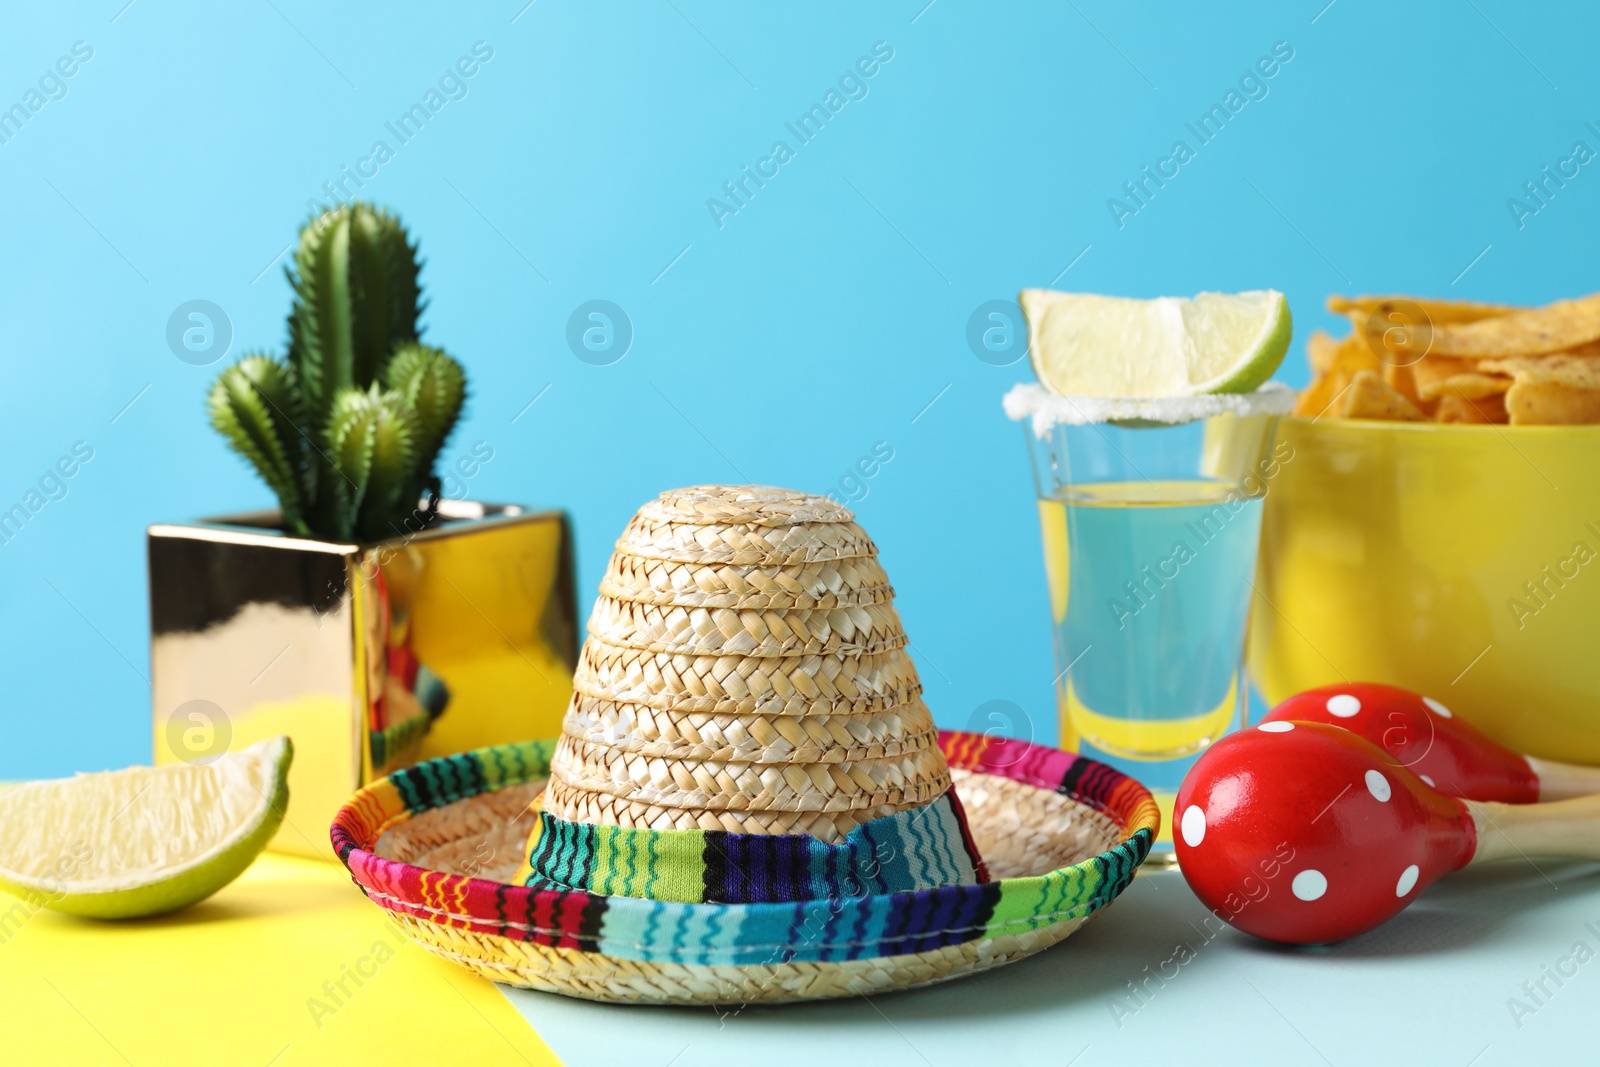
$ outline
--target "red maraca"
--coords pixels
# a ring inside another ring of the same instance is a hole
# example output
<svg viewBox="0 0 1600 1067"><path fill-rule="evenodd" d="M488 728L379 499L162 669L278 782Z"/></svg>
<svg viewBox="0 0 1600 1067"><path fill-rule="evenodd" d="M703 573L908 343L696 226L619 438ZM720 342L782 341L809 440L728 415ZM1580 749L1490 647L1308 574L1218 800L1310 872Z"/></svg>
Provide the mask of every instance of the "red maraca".
<svg viewBox="0 0 1600 1067"><path fill-rule="evenodd" d="M1224 737L1202 755L1177 791L1175 848L1181 870L1196 895L1218 917L1247 932L1269 940L1301 944L1327 943L1368 931L1398 913L1439 877L1471 863L1522 855L1548 855L1600 859L1600 795L1535 806L1453 799L1434 791L1382 749L1352 732L1320 723L1273 721Z"/></svg>
<svg viewBox="0 0 1600 1067"><path fill-rule="evenodd" d="M1442 702L1398 687L1374 683L1345 683L1308 690L1283 701L1266 715L1264 721L1300 721L1326 723L1354 732L1389 752L1399 762L1431 786L1449 796L1514 803L1527 803L1600 793L1600 768L1577 766L1523 756L1496 743L1469 724L1455 717Z"/></svg>

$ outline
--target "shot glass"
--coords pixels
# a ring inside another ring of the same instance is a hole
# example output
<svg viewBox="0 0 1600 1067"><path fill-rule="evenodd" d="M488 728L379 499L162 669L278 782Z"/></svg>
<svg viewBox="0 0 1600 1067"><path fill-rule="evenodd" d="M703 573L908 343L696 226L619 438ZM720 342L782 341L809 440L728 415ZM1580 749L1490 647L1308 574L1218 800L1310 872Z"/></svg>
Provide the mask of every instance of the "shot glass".
<svg viewBox="0 0 1600 1067"><path fill-rule="evenodd" d="M1240 396L1108 401L1054 396L1025 385L1007 399L1008 414L1027 421L1024 427L1035 476L1057 671L1054 682L1062 747L1107 763L1145 783L1161 807L1162 828L1150 861L1158 867L1172 865L1172 803L1178 786L1202 749L1245 721L1249 707L1244 655L1264 496L1290 454L1275 445L1277 416L1292 402L1292 393L1274 388Z"/></svg>

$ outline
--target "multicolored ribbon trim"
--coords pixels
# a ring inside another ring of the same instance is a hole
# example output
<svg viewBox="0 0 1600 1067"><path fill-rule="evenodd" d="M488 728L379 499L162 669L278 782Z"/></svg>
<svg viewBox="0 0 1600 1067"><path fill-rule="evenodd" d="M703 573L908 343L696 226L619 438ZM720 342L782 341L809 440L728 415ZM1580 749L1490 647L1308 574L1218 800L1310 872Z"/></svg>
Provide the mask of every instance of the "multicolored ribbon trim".
<svg viewBox="0 0 1600 1067"><path fill-rule="evenodd" d="M869 821L854 828L841 843L831 844L805 834L770 835L693 830L660 831L568 822L541 811L531 837L522 883L528 887L694 904L740 904L820 900L917 891L944 886L972 886L990 880L970 836L961 804L952 789L925 806Z"/></svg>
<svg viewBox="0 0 1600 1067"><path fill-rule="evenodd" d="M940 745L951 767L1010 779L1063 794L1106 814L1123 829L1124 840L1100 854L1043 875L872 896L778 903L693 904L521 886L436 871L381 858L370 851L385 828L410 815L510 785L548 777L553 740L496 746L426 762L366 786L340 811L332 828L333 847L369 900L392 912L481 934L633 960L703 966L842 961L919 952L1078 920L1109 903L1129 884L1149 850L1160 821L1149 791L1110 767L1058 750L976 734L941 732Z"/></svg>

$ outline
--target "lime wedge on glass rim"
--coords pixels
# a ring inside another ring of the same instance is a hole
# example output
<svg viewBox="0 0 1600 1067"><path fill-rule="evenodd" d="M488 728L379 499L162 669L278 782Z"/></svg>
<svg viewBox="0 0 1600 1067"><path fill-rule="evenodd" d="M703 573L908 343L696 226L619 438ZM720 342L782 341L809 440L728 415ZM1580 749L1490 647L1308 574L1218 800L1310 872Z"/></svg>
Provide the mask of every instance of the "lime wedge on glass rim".
<svg viewBox="0 0 1600 1067"><path fill-rule="evenodd" d="M1204 292L1191 299L1167 297L1144 300L1033 289L1021 291L1019 301L1029 324L1030 356L1040 384L1060 395L1094 397L1164 397L1251 392L1270 379L1287 351L1293 326L1285 296L1272 289L1230 294Z"/></svg>
<svg viewBox="0 0 1600 1067"><path fill-rule="evenodd" d="M133 918L171 911L202 900L238 877L263 850L282 821L288 800L287 775L294 751L289 738L279 736L221 756L208 763L141 767L24 783L0 790L0 888L23 898L30 905L98 918Z"/></svg>

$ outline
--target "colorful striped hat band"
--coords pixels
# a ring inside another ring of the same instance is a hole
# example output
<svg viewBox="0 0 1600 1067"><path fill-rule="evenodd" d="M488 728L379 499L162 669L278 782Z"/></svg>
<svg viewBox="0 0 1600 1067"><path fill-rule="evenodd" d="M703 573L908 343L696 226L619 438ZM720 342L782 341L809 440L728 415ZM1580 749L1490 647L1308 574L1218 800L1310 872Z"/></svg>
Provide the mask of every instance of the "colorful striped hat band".
<svg viewBox="0 0 1600 1067"><path fill-rule="evenodd" d="M661 831L569 822L540 810L517 883L531 887L685 903L750 904L849 898L984 883L990 879L970 835L962 806L953 789L927 805L861 823L836 845L805 834L773 835L694 830Z"/></svg>

